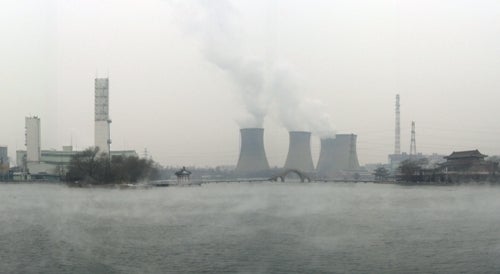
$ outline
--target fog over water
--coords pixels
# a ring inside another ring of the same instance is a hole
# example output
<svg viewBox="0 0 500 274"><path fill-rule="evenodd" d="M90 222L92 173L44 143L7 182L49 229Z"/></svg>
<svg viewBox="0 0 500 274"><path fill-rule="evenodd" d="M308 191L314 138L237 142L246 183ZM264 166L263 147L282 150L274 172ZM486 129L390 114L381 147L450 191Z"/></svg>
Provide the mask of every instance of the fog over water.
<svg viewBox="0 0 500 274"><path fill-rule="evenodd" d="M0 223L0 269L7 273L204 273L295 273L345 272L400 273L442 272L446 273L497 272L500 268L500 217L498 213L500 188L485 186L435 187L407 187L391 185L357 184L338 184L261 183L257 184L205 184L200 187L168 188L140 190L76 189L55 185L0 185Z"/></svg>

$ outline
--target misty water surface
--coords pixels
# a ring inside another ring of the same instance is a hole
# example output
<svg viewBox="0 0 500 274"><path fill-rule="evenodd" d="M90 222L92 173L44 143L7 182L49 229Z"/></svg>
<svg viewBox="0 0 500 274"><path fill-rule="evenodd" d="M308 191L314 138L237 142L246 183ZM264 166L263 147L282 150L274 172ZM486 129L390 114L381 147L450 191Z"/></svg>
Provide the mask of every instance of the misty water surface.
<svg viewBox="0 0 500 274"><path fill-rule="evenodd" d="M55 185L0 185L0 270L10 273L208 273L328 273L343 272L362 273L483 272L500 272L500 188L484 186L442 187L405 187L390 185L356 184L236 184L206 184L200 187L160 188L141 190L76 189Z"/></svg>

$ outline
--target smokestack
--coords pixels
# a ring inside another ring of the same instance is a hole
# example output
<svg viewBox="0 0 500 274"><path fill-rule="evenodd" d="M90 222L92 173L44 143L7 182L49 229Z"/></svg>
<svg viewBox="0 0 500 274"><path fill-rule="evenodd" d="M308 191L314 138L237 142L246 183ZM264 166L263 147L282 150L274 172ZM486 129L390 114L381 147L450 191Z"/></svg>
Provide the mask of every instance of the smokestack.
<svg viewBox="0 0 500 274"><path fill-rule="evenodd" d="M312 160L311 151L310 139L311 133L303 131L290 131L289 133L290 139L289 148L287 157L284 168L287 169L296 169L305 172L314 172L314 165Z"/></svg>
<svg viewBox="0 0 500 274"><path fill-rule="evenodd" d="M264 129L262 128L244 128L240 130L241 136L241 146L239 159L237 165L235 172L241 175L258 175L258 173L268 171L269 167L264 147L263 135Z"/></svg>
<svg viewBox="0 0 500 274"><path fill-rule="evenodd" d="M317 173L319 177L333 178L341 171L351 171L359 169L359 164L356 149L356 142L357 136L354 134L337 134L335 138L326 138L321 140L321 148L320 155L317 167Z"/></svg>

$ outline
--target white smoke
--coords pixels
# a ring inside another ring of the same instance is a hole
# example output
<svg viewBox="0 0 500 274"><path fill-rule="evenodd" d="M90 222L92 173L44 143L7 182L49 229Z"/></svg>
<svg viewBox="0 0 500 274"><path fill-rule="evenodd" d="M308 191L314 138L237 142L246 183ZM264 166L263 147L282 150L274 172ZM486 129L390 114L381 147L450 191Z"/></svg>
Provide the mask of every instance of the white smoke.
<svg viewBox="0 0 500 274"><path fill-rule="evenodd" d="M324 103L319 100L307 97L306 94L306 88L300 84L304 82L301 78L295 71L291 65L281 63L274 66L270 80L270 89L274 97L273 102L278 113L278 118L289 131L310 131L322 137L334 137L335 135L333 120L329 114Z"/></svg>
<svg viewBox="0 0 500 274"><path fill-rule="evenodd" d="M243 40L241 36L243 32L235 21L234 18L237 13L229 1L219 0L215 1L201 0L185 0L181 1L169 1L177 12L178 18L181 24L188 32L193 33L200 38L202 51L207 60L225 72L237 86L240 96L249 115L239 123L241 127L263 127L263 121L268 109L269 101L269 96L265 93L264 82L265 73L264 64L259 58L253 57L246 53L241 42Z"/></svg>
<svg viewBox="0 0 500 274"><path fill-rule="evenodd" d="M334 135L332 120L321 101L307 98L303 92L304 88L297 84L302 82L290 65L285 65L274 60L265 60L247 53L242 43L244 32L236 20L238 13L229 0L182 0L176 1L172 0L171 3L182 26L187 32L193 33L200 38L202 51L206 59L225 72L238 87L238 91L248 115L245 119L239 122L241 127L263 127L264 118L269 112L270 106L273 105L278 118L288 130L296 130L311 131L323 137Z"/></svg>

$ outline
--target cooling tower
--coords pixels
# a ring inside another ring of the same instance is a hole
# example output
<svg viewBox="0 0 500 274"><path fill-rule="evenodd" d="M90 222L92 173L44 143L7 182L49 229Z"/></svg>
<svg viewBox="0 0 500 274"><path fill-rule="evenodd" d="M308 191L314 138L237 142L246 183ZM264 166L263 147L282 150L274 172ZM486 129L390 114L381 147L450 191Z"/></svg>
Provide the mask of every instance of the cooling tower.
<svg viewBox="0 0 500 274"><path fill-rule="evenodd" d="M312 160L311 151L310 139L311 133L303 131L289 131L290 140L289 147L287 158L284 167L286 169L296 169L305 172L314 172L314 165Z"/></svg>
<svg viewBox="0 0 500 274"><path fill-rule="evenodd" d="M333 178L341 171L354 171L359 169L359 165L356 148L356 140L357 136L354 134L337 134L335 138L326 138L321 140L321 148L320 155L317 167L317 173L319 177Z"/></svg>
<svg viewBox="0 0 500 274"><path fill-rule="evenodd" d="M265 151L264 146L263 136L264 128L244 128L240 130L241 134L241 146L239 159L237 165L235 172L240 175L258 175L259 172L264 172L269 170L269 165L267 160Z"/></svg>

